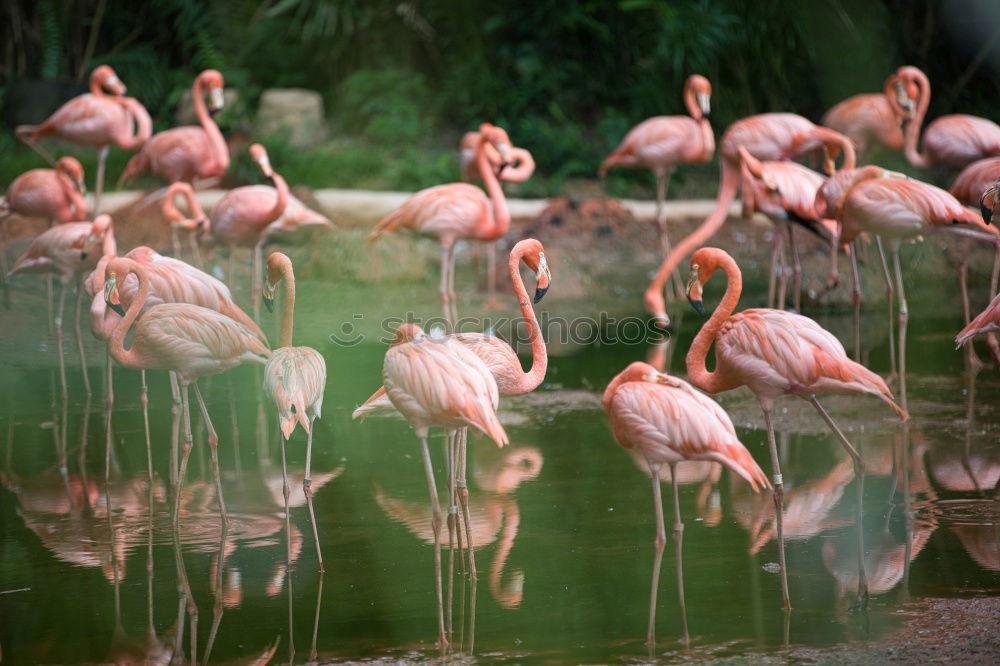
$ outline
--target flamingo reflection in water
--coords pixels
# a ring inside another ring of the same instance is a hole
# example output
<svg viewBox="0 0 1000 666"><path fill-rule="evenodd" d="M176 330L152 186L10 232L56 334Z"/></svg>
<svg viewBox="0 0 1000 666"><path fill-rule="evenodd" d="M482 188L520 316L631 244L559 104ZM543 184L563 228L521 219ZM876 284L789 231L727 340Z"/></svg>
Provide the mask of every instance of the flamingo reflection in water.
<svg viewBox="0 0 1000 666"><path fill-rule="evenodd" d="M647 644L651 649L655 644L655 623L656 595L666 536L660 492L660 471L664 463L670 467L674 502L674 534L678 592L684 643L689 643L681 561L683 526L680 516L677 464L684 460L701 460L721 463L746 480L754 489L771 487L765 475L739 440L728 416L719 405L684 381L659 372L645 362L633 362L610 382L603 395L602 404L609 417L615 438L623 448L639 450L646 460L652 481L657 527L647 635Z"/></svg>

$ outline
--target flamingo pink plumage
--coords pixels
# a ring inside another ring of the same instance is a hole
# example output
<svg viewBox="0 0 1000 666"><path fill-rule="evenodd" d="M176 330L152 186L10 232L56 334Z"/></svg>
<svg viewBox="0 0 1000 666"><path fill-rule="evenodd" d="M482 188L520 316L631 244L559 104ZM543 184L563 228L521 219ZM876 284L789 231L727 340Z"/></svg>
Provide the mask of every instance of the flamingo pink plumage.
<svg viewBox="0 0 1000 666"><path fill-rule="evenodd" d="M742 275L736 263L725 251L715 248L702 248L692 255L688 297L696 309L702 312L702 287L717 270L724 270L728 280L726 291L719 305L692 342L686 361L689 378L696 387L713 394L745 385L755 394L761 405L767 430L774 477L774 499L776 510L783 597L786 608L790 606L785 569L781 516L783 485L771 419L775 400L783 395L794 395L811 402L854 461L860 502L862 469L860 456L816 398L819 393L862 393L878 397L896 410L903 419L908 418L905 410L895 403L891 391L879 376L848 358L841 343L813 320L800 315L772 309L752 309L734 314L742 289ZM706 367L706 357L715 342L716 370L709 372ZM867 596L863 577L858 591L861 599Z"/></svg>
<svg viewBox="0 0 1000 666"><path fill-rule="evenodd" d="M969 322L958 334L955 339L956 345L959 346L966 344L976 335L1000 331L1000 294L998 294L983 311Z"/></svg>
<svg viewBox="0 0 1000 666"><path fill-rule="evenodd" d="M143 311L150 294L149 270L140 263L127 258L118 258L109 262L106 269L105 299L122 317L109 342L110 355L122 366L133 369L162 369L174 372L181 385L184 426L184 444L175 493L174 524L178 521L180 494L192 445L188 386L193 383L201 412L206 423L221 517L224 523L228 522L222 490L217 448L218 438L197 383L199 377L221 373L246 362L264 363L270 354L269 348L250 328L214 310L185 303L163 303ZM138 279L138 290L127 311L122 308L118 284L124 285L129 274L135 274ZM134 327L131 345L127 351L124 347L125 338L141 311L143 316Z"/></svg>
<svg viewBox="0 0 1000 666"><path fill-rule="evenodd" d="M224 175L230 165L229 151L221 132L211 116L224 107L223 85L225 80L220 72L210 69L202 72L197 76L192 87L191 98L200 125L173 128L154 134L127 164L119 180L120 185L140 173L151 172L169 183L182 180L194 184L196 180L214 178ZM206 108L204 96L207 91L210 106Z"/></svg>
<svg viewBox="0 0 1000 666"><path fill-rule="evenodd" d="M739 146L743 146L749 154L760 160L779 160L794 159L817 150L824 151L824 169L828 174L835 171L834 158L843 151L843 168L853 168L855 164L855 151L850 139L836 131L817 126L800 116L788 113L765 113L741 119L728 127L721 140L720 185L713 211L698 228L686 237L667 254L645 292L644 301L647 309L662 326L670 323L665 311L663 288L668 278L684 258L711 238L726 220L731 205L740 187L741 179Z"/></svg>
<svg viewBox="0 0 1000 666"><path fill-rule="evenodd" d="M904 146L903 122L911 116L912 100L917 94L916 84L909 69L901 67L884 81L883 93L858 94L846 99L829 109L821 120L821 124L844 134L852 140L859 156L865 156L874 145L880 145L894 151L902 151Z"/></svg>
<svg viewBox="0 0 1000 666"><path fill-rule="evenodd" d="M310 514L320 570L324 569L312 499L311 476L311 460L313 433L313 421L321 416L323 398L327 374L325 360L318 351L310 347L292 345L295 297L295 279L291 260L284 253L276 252L267 257L267 278L264 285L264 301L269 310L273 310L274 290L279 282L285 282L285 301L279 345L268 359L264 371L264 389L277 406L282 436L282 463L286 526L289 520L288 500L290 491L285 466L285 442L291 435L298 422L307 433L307 450L303 488Z"/></svg>
<svg viewBox="0 0 1000 666"><path fill-rule="evenodd" d="M956 178L949 190L953 196L966 206L980 207L984 221L989 222L993 212L997 207L991 196L989 201L984 201L985 196L1000 179L1000 157L992 157L979 160L968 165Z"/></svg>
<svg viewBox="0 0 1000 666"><path fill-rule="evenodd" d="M177 181L169 186L164 197L161 210L165 219L170 226L172 247L174 255L177 259L182 259L179 235L180 230L188 231L188 238L194 264L198 267L202 267L201 253L197 241L196 232L202 230L208 223L208 218L198 201L193 186L183 181ZM189 212L187 216L181 213L176 206L176 199L178 195L184 197Z"/></svg>
<svg viewBox="0 0 1000 666"><path fill-rule="evenodd" d="M143 105L134 98L124 97L126 89L111 67L103 65L94 69L90 78L90 93L78 96L62 105L53 115L39 125L18 127L16 133L19 138L41 154L52 165L53 159L36 144L38 140L47 137L58 138L75 144L96 147L99 153L96 181L94 210L98 211L102 192L106 159L109 147L113 145L127 151L134 151L143 146L150 137L152 130L152 120Z"/></svg>

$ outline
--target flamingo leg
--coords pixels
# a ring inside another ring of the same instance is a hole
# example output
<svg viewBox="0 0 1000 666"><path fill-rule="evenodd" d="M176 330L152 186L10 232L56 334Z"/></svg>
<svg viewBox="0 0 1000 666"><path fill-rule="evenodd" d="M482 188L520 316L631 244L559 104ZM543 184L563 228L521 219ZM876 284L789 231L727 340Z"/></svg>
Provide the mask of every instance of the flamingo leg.
<svg viewBox="0 0 1000 666"><path fill-rule="evenodd" d="M768 442L773 471L773 499L775 507L775 523L778 546L779 564L781 572L781 581L784 611L791 609L787 578L787 573L783 535L783 481L780 469L780 464L775 439L770 408L761 404L768 436Z"/></svg>
<svg viewBox="0 0 1000 666"><path fill-rule="evenodd" d="M680 515L678 483L676 473L676 463L672 463L670 467L671 471L674 511L674 523L673 536L675 547L675 560L679 606L681 618L683 635L682 640L685 646L690 643L690 639L687 619L683 577L682 548L684 526ZM661 509L661 521L662 519L662 507Z"/></svg>
<svg viewBox="0 0 1000 666"><path fill-rule="evenodd" d="M54 169L57 163L52 157L32 136L37 127L33 125L15 127L15 136L44 159Z"/></svg>
<svg viewBox="0 0 1000 666"><path fill-rule="evenodd" d="M77 283L76 289L74 331L78 353L80 358L82 375L83 375L85 395L88 397L92 395L88 369L80 323L80 316L84 291L82 276Z"/></svg>
<svg viewBox="0 0 1000 666"><path fill-rule="evenodd" d="M153 471L148 408L148 388L146 380L146 370L140 370L141 380L141 389L140 400L143 410L143 415L147 461L148 483L153 484Z"/></svg>
<svg viewBox="0 0 1000 666"><path fill-rule="evenodd" d="M775 308L777 304L777 282L780 246L780 235L776 230L772 236L772 242L771 263L768 281L768 293L767 308Z"/></svg>
<svg viewBox="0 0 1000 666"><path fill-rule="evenodd" d="M792 306L796 313L801 313L801 292L802 272L800 258L797 246L795 241L794 224L786 223L788 234L788 240L791 253L792 263Z"/></svg>
<svg viewBox="0 0 1000 666"><path fill-rule="evenodd" d="M105 422L105 482L109 481L110 473L110 459L113 435L112 430L112 414L114 401L113 382L112 360L109 347L107 351L106 361L107 385L106 401Z"/></svg>
<svg viewBox="0 0 1000 666"><path fill-rule="evenodd" d="M449 508L447 518L447 524L449 536L448 588L447 593L448 598L446 616L446 624L449 637L453 634L453 621L454 577L456 546L457 510L456 479L457 449L457 429L448 429L446 433L446 450L449 496ZM459 560L460 564L462 559L460 554Z"/></svg>
<svg viewBox="0 0 1000 666"><path fill-rule="evenodd" d="M966 257L964 253L958 267L958 272L963 311L963 322L967 325L971 319L971 311L968 290L968 267ZM977 372L982 369L983 364L977 355L973 344L969 344L965 346L966 361L968 366L972 372Z"/></svg>
<svg viewBox="0 0 1000 666"><path fill-rule="evenodd" d="M897 360L896 346L893 336L894 323L893 316L893 311L894 289L886 258L882 240L880 236L875 235L876 243L879 254L880 260L887 286L886 294L888 317L888 332L890 359L890 380L895 377L899 371Z"/></svg>
<svg viewBox="0 0 1000 666"><path fill-rule="evenodd" d="M98 159L95 188L95 197L93 213L95 216L100 210L100 206L104 183L106 162L110 147L106 145L100 148L98 152Z"/></svg>
<svg viewBox="0 0 1000 666"><path fill-rule="evenodd" d="M661 243L661 248L665 256L672 252L672 245L669 239L668 228L666 222L665 204L666 194L668 190L672 169L655 170L657 185L657 197L655 217L655 223ZM666 289L665 295L668 302L673 302L677 299L683 299L685 292L684 284L677 267L675 267L669 281L672 286Z"/></svg>
<svg viewBox="0 0 1000 666"><path fill-rule="evenodd" d="M780 273L778 281L777 309L784 310L786 302L787 288L788 266L787 255L783 233L779 229L775 233L779 250L780 264Z"/></svg>
<svg viewBox="0 0 1000 666"><path fill-rule="evenodd" d="M305 468L305 474L303 482L303 489L307 502L316 548L319 567L320 572L325 571L318 533L318 527L315 514L313 502L313 495L311 475L311 456L312 450L313 432L315 425L315 416L313 416L307 438L307 450Z"/></svg>
<svg viewBox="0 0 1000 666"><path fill-rule="evenodd" d="M809 400L831 430L852 459L855 475L856 497L856 511L859 579L856 607L859 611L867 609L869 595L864 558L863 502L864 486L864 469L860 453L855 449L829 414L813 394Z"/></svg>
<svg viewBox="0 0 1000 666"><path fill-rule="evenodd" d="M255 321L260 321L260 307L261 291L262 287L261 282L263 240L254 245L252 257L252 287L251 300L253 308Z"/></svg>
<svg viewBox="0 0 1000 666"><path fill-rule="evenodd" d="M500 305L496 298L496 262L497 242L494 241L487 244L486 255L487 253L487 284L488 294L485 309L498 309Z"/></svg>
<svg viewBox="0 0 1000 666"><path fill-rule="evenodd" d="M289 504L290 490L287 474L285 444L285 438L283 434L280 434L280 446L282 469L282 492L284 500L286 536L286 550L288 566L288 574L290 579L292 557L292 550L290 524L290 508Z"/></svg>
<svg viewBox="0 0 1000 666"><path fill-rule="evenodd" d="M478 581L478 576L472 539L471 522L469 503L469 495L466 478L467 464L467 448L468 430L466 426L458 431L459 443L458 449L459 455L458 467L457 492L462 509L463 520L467 543L470 577L473 582Z"/></svg>
<svg viewBox="0 0 1000 666"><path fill-rule="evenodd" d="M197 240L197 231L191 231L188 235L189 242L192 254L192 262L198 269L203 270L203 260L201 254L201 250Z"/></svg>
<svg viewBox="0 0 1000 666"><path fill-rule="evenodd" d="M193 384L196 398L198 402L200 410L208 431L208 441L210 449L212 469L218 496L221 520L224 527L228 526L229 521L223 494L219 461L218 456L218 435L213 425L199 387L196 380Z"/></svg>
<svg viewBox="0 0 1000 666"><path fill-rule="evenodd" d="M853 319L854 338L853 361L860 362L861 339L860 322L861 291L857 257L857 243L852 241L850 251L852 287Z"/></svg>
<svg viewBox="0 0 1000 666"><path fill-rule="evenodd" d="M180 243L179 234L177 228L172 226L171 229L171 240L173 256L178 259L182 259L181 247Z"/></svg>
<svg viewBox="0 0 1000 666"><path fill-rule="evenodd" d="M457 324L458 317L457 308L457 296L455 290L455 273L456 255L454 245L449 249L448 268L448 284L449 302L451 307L451 311L449 317L453 326Z"/></svg>
<svg viewBox="0 0 1000 666"><path fill-rule="evenodd" d="M449 246L442 244L441 263L441 270L439 286L439 293L442 304L447 305L449 296L448 291L448 268Z"/></svg>
<svg viewBox="0 0 1000 666"><path fill-rule="evenodd" d="M317 588L317 600L314 621L311 645L308 658L309 662L315 662L317 658L317 642L320 614L322 603L322 594L323 588L324 574L321 570Z"/></svg>
<svg viewBox="0 0 1000 666"><path fill-rule="evenodd" d="M904 411L908 411L908 400L906 386L906 333L908 318L908 308L904 288L899 257L899 242L895 240L892 246L893 261L896 283L896 290L899 300L899 340L898 349L899 359L898 363L899 379L899 391L901 395L900 405Z"/></svg>
<svg viewBox="0 0 1000 666"><path fill-rule="evenodd" d="M180 386L176 374L172 371L168 373L170 381L172 400L171 414L172 418L171 429L171 443L170 460L169 479L171 486L175 491L178 489L177 482L177 477L179 465L179 455L178 448L180 433L181 416L183 412Z"/></svg>
<svg viewBox="0 0 1000 666"><path fill-rule="evenodd" d="M214 593L213 616L208 638L204 649L203 663L207 666L210 662L210 657L221 621L223 614L223 577L228 534L228 530L224 527L221 532L214 575Z"/></svg>
<svg viewBox="0 0 1000 666"><path fill-rule="evenodd" d="M434 545L435 575L439 633L438 644L441 649L445 649L449 644L445 632L442 581L440 532L440 508L432 464L429 451L426 432L421 432L420 437L423 463L428 483L428 488L430 496L432 513L431 523L434 536Z"/></svg>
<svg viewBox="0 0 1000 666"><path fill-rule="evenodd" d="M655 620L657 601L657 596L662 560L666 539L659 475L661 467L660 463L652 463L647 461L651 475L653 492L654 507L656 519L656 537L654 541L654 562L652 572L646 645L650 648L655 647Z"/></svg>
<svg viewBox="0 0 1000 666"><path fill-rule="evenodd" d="M173 521L174 528L176 529L178 525L181 500L181 494L185 475L191 451L193 447L193 438L191 430L191 426L189 396L188 384L184 383L180 388L182 400L182 415L184 430L184 435L183 450L179 466L175 488L175 503Z"/></svg>
<svg viewBox="0 0 1000 666"><path fill-rule="evenodd" d="M62 334L62 324L67 286L64 280L61 285L59 301L57 312L54 321L54 325L57 344L57 352L59 356L59 368L61 391L61 397L64 404L68 400L68 392L66 378Z"/></svg>

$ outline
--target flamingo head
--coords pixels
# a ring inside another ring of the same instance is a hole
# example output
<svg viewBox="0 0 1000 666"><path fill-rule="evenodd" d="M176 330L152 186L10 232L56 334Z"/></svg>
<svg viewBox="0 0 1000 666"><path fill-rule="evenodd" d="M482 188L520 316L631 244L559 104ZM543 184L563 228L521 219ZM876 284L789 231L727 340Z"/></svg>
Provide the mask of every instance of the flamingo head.
<svg viewBox="0 0 1000 666"><path fill-rule="evenodd" d="M107 305L114 311L121 316L125 316L125 311L121 303L119 292L117 288L118 277L116 272L109 270L106 275L104 286L104 298Z"/></svg>
<svg viewBox="0 0 1000 666"><path fill-rule="evenodd" d="M91 251L97 244L103 240L111 226L112 220L109 214L100 214L94 219L89 232L84 241L80 255L81 260L86 260Z"/></svg>
<svg viewBox="0 0 1000 666"><path fill-rule="evenodd" d="M691 260L691 269L686 291L689 302L696 312L703 316L707 315L703 302L703 285L717 268L715 258L710 254L705 252L707 248L703 248L695 253Z"/></svg>
<svg viewBox="0 0 1000 666"><path fill-rule="evenodd" d="M224 105L224 80L222 75L218 70L211 69L203 71L199 76L198 80L203 87L207 88L209 95L209 113L213 116L223 109Z"/></svg>
<svg viewBox="0 0 1000 666"><path fill-rule="evenodd" d="M503 128L489 123L483 123L480 127L479 132L482 139L492 144L500 154L501 160L498 170L498 175L507 166L513 162L513 158L511 154L511 142L507 133Z"/></svg>
<svg viewBox="0 0 1000 666"><path fill-rule="evenodd" d="M1000 216L998 202L998 196L1000 196L1000 180L997 180L995 183L986 189L980 199L980 209L983 220L987 223L991 223L998 226L998 221L995 216Z"/></svg>
<svg viewBox="0 0 1000 666"><path fill-rule="evenodd" d="M85 195L86 191L83 169L79 161L72 157L66 156L59 159L56 163L56 170L70 178L73 182L80 194Z"/></svg>
<svg viewBox="0 0 1000 666"><path fill-rule="evenodd" d="M407 322L400 325L395 332L391 346L394 346L410 342L423 340L428 336L419 325L411 322Z"/></svg>
<svg viewBox="0 0 1000 666"><path fill-rule="evenodd" d="M274 296L275 290L279 282L283 279L285 270L291 270L291 261L288 256L280 252L274 252L269 255L264 268L263 283L262 292L263 300L269 312L274 312Z"/></svg>
<svg viewBox="0 0 1000 666"><path fill-rule="evenodd" d="M910 120L915 117L917 110L917 102L921 94L920 86L918 82L921 76L920 71L913 67L905 66L899 68L892 77L893 90L889 97L891 103L900 110L905 118Z"/></svg>
<svg viewBox="0 0 1000 666"><path fill-rule="evenodd" d="M536 240L531 238L520 241L511 253L517 252L521 254L521 259L530 270L535 273L536 283L536 288L533 300L534 304L540 302L549 289L552 277L542 244Z"/></svg>
<svg viewBox="0 0 1000 666"><path fill-rule="evenodd" d="M711 84L706 77L696 74L689 76L686 82L686 87L694 93L695 98L703 116L706 117L710 115L711 107L710 103L712 90Z"/></svg>
<svg viewBox="0 0 1000 666"><path fill-rule="evenodd" d="M274 172L271 166L267 152L263 145L256 143L250 146L249 151L253 160L258 164L264 176L270 179L274 177Z"/></svg>
<svg viewBox="0 0 1000 666"><path fill-rule="evenodd" d="M118 77L114 70L109 65L102 65L94 69L91 75L91 80L99 85L99 87L113 95L122 96L127 92L127 88Z"/></svg>

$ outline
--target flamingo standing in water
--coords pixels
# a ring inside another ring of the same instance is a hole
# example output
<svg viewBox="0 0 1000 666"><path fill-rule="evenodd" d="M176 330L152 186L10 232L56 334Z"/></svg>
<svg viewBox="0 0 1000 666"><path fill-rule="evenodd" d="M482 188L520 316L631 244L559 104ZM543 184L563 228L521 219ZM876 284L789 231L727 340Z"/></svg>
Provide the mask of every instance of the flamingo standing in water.
<svg viewBox="0 0 1000 666"><path fill-rule="evenodd" d="M720 185L713 211L698 228L686 237L667 254L645 292L644 301L647 309L662 326L670 325L665 310L663 291L667 278L686 256L701 246L716 233L724 222L741 183L741 175L739 147L743 145L748 153L759 160L778 160L793 159L821 149L824 155L824 170L831 175L835 169L834 159L843 151L843 168L853 168L855 164L855 151L850 139L836 131L817 126L800 116L788 113L765 113L741 119L728 127L721 140Z"/></svg>
<svg viewBox="0 0 1000 666"><path fill-rule="evenodd" d="M55 164L49 154L36 143L44 137L58 138L75 144L98 147L98 164L96 178L94 212L99 211L104 179L106 159L111 145L127 151L135 151L144 145L152 133L152 120L143 105L134 98L124 97L126 88L110 66L103 65L94 69L90 78L90 93L77 96L63 105L51 116L39 125L18 127L15 135L40 154L51 164Z"/></svg>
<svg viewBox="0 0 1000 666"><path fill-rule="evenodd" d="M208 218L198 202L194 189L190 184L179 180L168 187L162 205L162 212L171 230L172 247L175 258L182 259L179 235L180 229L189 232L188 237L192 254L192 261L198 268L202 268L202 259L195 232L204 228L208 222ZM188 217L184 215L176 208L176 198L179 194L184 197L189 211Z"/></svg>
<svg viewBox="0 0 1000 666"><path fill-rule="evenodd" d="M82 281L83 274L95 267L101 255L117 253L112 221L110 215L100 214L91 222L70 222L52 227L35 238L22 256L17 259L9 274L11 276L21 273L39 273L54 274L61 279L61 287L58 307L54 320L58 351L62 394L64 402L67 396L64 360L62 352L62 321L67 287L72 281L77 281L77 291L75 315L75 331L82 369L86 394L91 395L90 385L80 326L80 313L84 291ZM93 252L99 243L101 250L100 254Z"/></svg>
<svg viewBox="0 0 1000 666"><path fill-rule="evenodd" d="M269 311L273 311L274 290L279 282L285 282L285 299L279 346L268 359L264 371L264 387L278 409L281 431L282 471L286 526L289 530L289 488L285 462L285 442L291 435L297 424L301 424L307 435L307 448L303 489L308 505L315 540L320 571L324 569L312 499L311 462L313 431L313 421L321 416L323 397L326 381L326 365L323 356L313 348L304 346L292 347L292 336L294 320L295 284L292 262L284 253L276 252L268 256L263 291L264 302Z"/></svg>
<svg viewBox="0 0 1000 666"><path fill-rule="evenodd" d="M179 516L180 497L193 440L191 432L188 386L193 384L201 413L206 425L221 519L224 525L228 523L220 476L217 447L218 437L197 383L199 377L221 373L246 362L264 363L271 352L267 345L247 326L214 310L186 303L163 303L144 310L149 297L151 284L148 269L140 263L127 258L116 258L107 264L104 294L107 304L122 316L109 342L110 355L122 366L133 369L162 369L174 372L181 386L184 428L184 441L178 476L173 520L176 527ZM124 285L130 273L138 277L138 290L127 311L122 306L119 284ZM127 351L123 341L141 312L143 316L134 327L131 346Z"/></svg>
<svg viewBox="0 0 1000 666"><path fill-rule="evenodd" d="M706 314L702 302L702 287L717 270L725 271L728 282L722 301L696 336L689 349L686 360L688 376L696 387L713 394L746 386L756 395L763 411L774 476L774 499L784 607L790 609L781 518L783 484L771 418L775 400L782 395L795 395L811 403L853 460L857 484L859 513L863 494L862 481L863 469L860 455L817 399L819 393L864 393L883 399L906 420L907 412L896 404L888 387L878 375L848 358L841 343L834 336L808 317L773 309L750 309L734 314L742 289L742 275L731 255L717 248L702 248L692 256L688 298L698 313ZM863 532L860 520L857 526L859 543L859 603L867 603L867 588L863 572ZM706 358L714 341L715 345L715 371L707 371Z"/></svg>
<svg viewBox="0 0 1000 666"><path fill-rule="evenodd" d="M480 141L476 159L481 178L485 184L489 197L480 189L467 183L454 183L436 186L419 191L406 200L402 206L379 221L367 237L373 243L381 236L400 228L407 228L424 235L436 236L442 247L442 269L439 289L448 320L456 321L454 282L454 246L459 239L466 238L486 242L494 242L506 234L510 225L510 216L506 200L490 159L487 145L492 145L504 163L511 161L511 145L506 131L499 127L485 123L480 128Z"/></svg>
<svg viewBox="0 0 1000 666"><path fill-rule="evenodd" d="M898 152L904 149L903 122L912 116L912 100L919 93L913 75L914 68L901 67L885 80L883 93L870 93L854 95L831 107L822 118L821 124L848 136L855 145L859 157L866 155L871 148L879 145Z"/></svg>
<svg viewBox="0 0 1000 666"><path fill-rule="evenodd" d="M669 465L673 489L674 519L673 533L676 551L677 582L684 643L689 642L682 573L682 547L683 525L680 514L676 464L685 460L701 460L721 463L750 483L755 492L770 485L764 473L738 438L730 418L718 404L683 380L661 373L645 362L633 362L609 383L602 397L603 408L609 417L615 438L623 448L640 451L647 463L652 480L657 530L650 600L647 646L654 646L656 600L660 569L666 537L660 487L660 470L663 464Z"/></svg>
<svg viewBox="0 0 1000 666"><path fill-rule="evenodd" d="M678 164L699 164L711 161L715 151L714 135L708 117L710 112L711 84L704 76L693 74L686 80L683 93L684 104L690 116L657 116L644 120L629 131L616 149L604 159L597 173L603 179L611 166L623 166L650 169L656 177L656 211L655 220L665 253L669 253L671 248L663 212L663 207L671 176ZM679 292L682 287L680 276L673 272L675 285Z"/></svg>
<svg viewBox="0 0 1000 666"><path fill-rule="evenodd" d="M902 88L903 95L888 98L891 104L909 117L904 133L905 140L904 153L911 165L920 168L942 167L954 169L960 169L977 160L987 157L1000 155L1000 126L988 119L966 114L953 114L942 116L929 123L923 133L923 152L918 152L917 145L920 138L921 128L930 102L931 88L927 76L920 70L914 67L902 67L897 73L909 77L917 91L915 100Z"/></svg>
<svg viewBox="0 0 1000 666"><path fill-rule="evenodd" d="M196 180L217 178L225 174L230 164L229 151L222 134L212 116L224 107L223 76L216 70L205 70L196 77L191 92L193 106L200 125L177 127L157 133L146 142L141 151L129 160L119 180L119 186L140 173L151 172L169 183L184 181L194 184ZM207 91L210 105L206 108L204 96Z"/></svg>
<svg viewBox="0 0 1000 666"><path fill-rule="evenodd" d="M435 571L439 632L438 644L442 649L448 645L444 621L440 545L440 510L434 474L427 442L428 429L439 425L448 431L471 426L483 432L499 446L506 446L508 438L496 414L499 395L496 381L485 364L472 352L456 341L434 332L429 336L416 324L404 323L397 330L392 345L386 354L383 369L385 391L393 405L399 410L416 431L421 443L422 455L430 495L435 547Z"/></svg>

